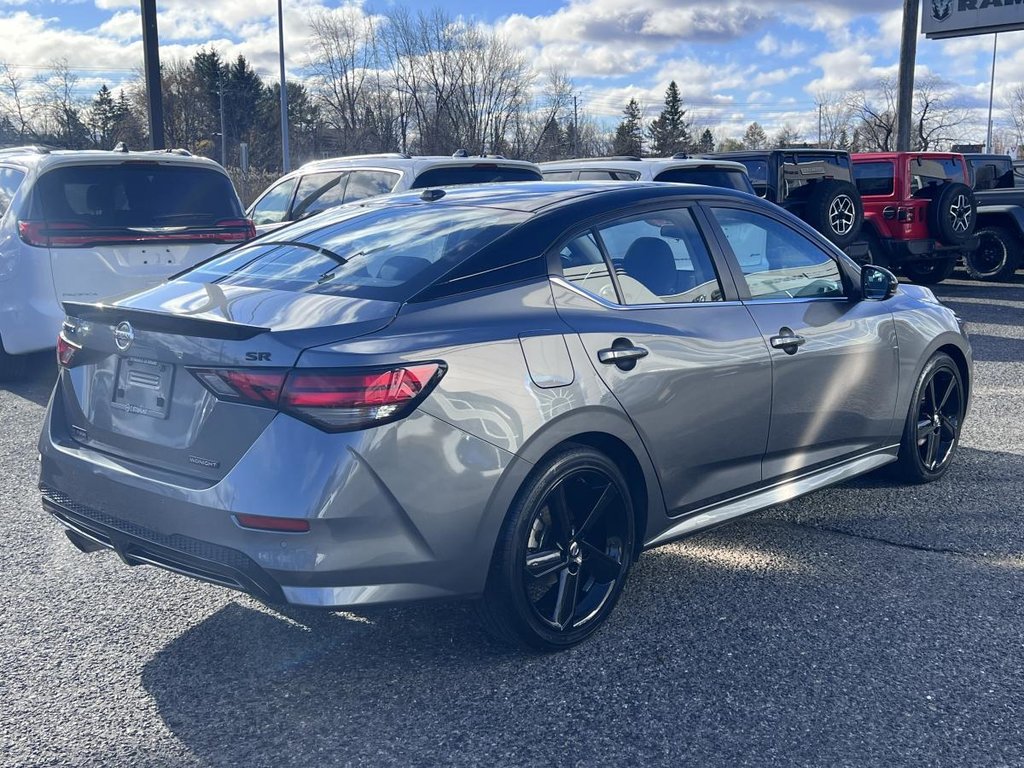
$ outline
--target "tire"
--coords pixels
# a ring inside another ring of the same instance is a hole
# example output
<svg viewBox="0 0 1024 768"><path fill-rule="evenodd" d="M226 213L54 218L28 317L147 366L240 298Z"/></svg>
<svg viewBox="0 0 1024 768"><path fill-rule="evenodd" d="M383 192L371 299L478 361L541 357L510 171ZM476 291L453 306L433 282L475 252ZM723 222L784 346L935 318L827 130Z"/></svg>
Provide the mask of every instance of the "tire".
<svg viewBox="0 0 1024 768"><path fill-rule="evenodd" d="M939 259L904 263L901 267L901 272L914 283L925 285L935 285L940 283L951 276L955 269L958 257Z"/></svg>
<svg viewBox="0 0 1024 768"><path fill-rule="evenodd" d="M1011 229L999 225L980 229L976 233L980 240L978 248L964 254L965 268L971 278L983 281L1008 281L1020 266L1024 244L1019 236Z"/></svg>
<svg viewBox="0 0 1024 768"><path fill-rule="evenodd" d="M972 237L975 229L977 206L973 191L966 185L959 183L945 183L927 187L916 193L915 197L932 200L928 206L926 216L929 231L933 237L948 245L961 245Z"/></svg>
<svg viewBox="0 0 1024 768"><path fill-rule="evenodd" d="M619 468L605 455L585 446L568 448L537 467L519 493L504 522L494 552L485 592L476 607L486 630L500 641L532 650L551 651L565 649L584 641L602 625L616 605L633 560L636 540L634 512L627 484Z"/></svg>
<svg viewBox="0 0 1024 768"><path fill-rule="evenodd" d="M858 238L863 220L863 206L859 195L853 184L840 180L827 180L814 183L803 212L803 219L816 229L837 246L844 247L852 243Z"/></svg>
<svg viewBox="0 0 1024 768"><path fill-rule="evenodd" d="M884 267L889 268L890 264L890 260L878 236L873 232L870 226L864 228L861 234L868 247L868 252L865 258L860 262L863 264L873 264Z"/></svg>
<svg viewBox="0 0 1024 768"><path fill-rule="evenodd" d="M892 474L902 482L919 484L939 480L948 470L958 446L965 409L965 394L961 374L953 359L944 353L938 353L928 361L917 381L902 435L897 462L892 465ZM935 459L929 460L929 452L935 445ZM946 393L950 386L955 388L954 392Z"/></svg>
<svg viewBox="0 0 1024 768"><path fill-rule="evenodd" d="M28 359L26 355L12 355L7 353L4 349L0 339L0 381L14 381L23 377L26 371Z"/></svg>

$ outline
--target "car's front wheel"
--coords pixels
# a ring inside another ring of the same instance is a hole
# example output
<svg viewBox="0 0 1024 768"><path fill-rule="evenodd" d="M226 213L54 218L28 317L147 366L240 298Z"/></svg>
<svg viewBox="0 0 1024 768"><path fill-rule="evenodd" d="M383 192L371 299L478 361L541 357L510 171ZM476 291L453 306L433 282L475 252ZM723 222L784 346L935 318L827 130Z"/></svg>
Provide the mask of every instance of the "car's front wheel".
<svg viewBox="0 0 1024 768"><path fill-rule="evenodd" d="M960 433L966 406L966 395L959 368L950 356L940 352L929 360L919 377L904 428L897 462L892 466L897 479L911 483L925 483L939 479L947 472L959 443Z"/></svg>
<svg viewBox="0 0 1024 768"><path fill-rule="evenodd" d="M497 543L486 588L477 608L487 630L502 641L537 650L561 650L583 641L604 623L618 600L633 559L636 537L634 513L628 486L620 470L605 454L581 445L567 449L538 466L509 511Z"/></svg>

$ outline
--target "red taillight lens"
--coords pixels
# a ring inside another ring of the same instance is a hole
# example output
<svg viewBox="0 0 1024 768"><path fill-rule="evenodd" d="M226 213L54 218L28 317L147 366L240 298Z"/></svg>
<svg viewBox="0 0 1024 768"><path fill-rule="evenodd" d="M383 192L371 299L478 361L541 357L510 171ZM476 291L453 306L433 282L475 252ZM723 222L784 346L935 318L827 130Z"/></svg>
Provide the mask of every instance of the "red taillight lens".
<svg viewBox="0 0 1024 768"><path fill-rule="evenodd" d="M243 527L259 530L298 533L308 532L310 528L309 521L302 519L243 514L236 514L235 518L239 525Z"/></svg>
<svg viewBox="0 0 1024 768"><path fill-rule="evenodd" d="M57 355L58 365L62 367L71 367L77 354L82 347L70 341L62 333L58 336L57 343Z"/></svg>
<svg viewBox="0 0 1024 768"><path fill-rule="evenodd" d="M254 222L248 219L224 219L216 222L215 227L221 231L219 239L223 242L243 242L256 237L256 232Z"/></svg>
<svg viewBox="0 0 1024 768"><path fill-rule="evenodd" d="M325 369L308 370L196 369L190 371L204 386L220 399L276 408L330 432L358 430L400 419L409 414L428 394L444 374L446 368L443 363L431 362L384 369Z"/></svg>
<svg viewBox="0 0 1024 768"><path fill-rule="evenodd" d="M82 233L88 229L86 225L75 222L50 222L19 220L18 225L19 235L23 241L30 245L41 247L63 247L79 245L89 239L83 237Z"/></svg>
<svg viewBox="0 0 1024 768"><path fill-rule="evenodd" d="M247 219L225 219L217 221L213 226L188 227L165 232L157 230L145 231L119 227L92 227L80 222L51 222L18 220L19 237L29 245L54 248L67 247L83 247L107 244L129 244L161 241L229 243L244 242L256 236L254 223Z"/></svg>

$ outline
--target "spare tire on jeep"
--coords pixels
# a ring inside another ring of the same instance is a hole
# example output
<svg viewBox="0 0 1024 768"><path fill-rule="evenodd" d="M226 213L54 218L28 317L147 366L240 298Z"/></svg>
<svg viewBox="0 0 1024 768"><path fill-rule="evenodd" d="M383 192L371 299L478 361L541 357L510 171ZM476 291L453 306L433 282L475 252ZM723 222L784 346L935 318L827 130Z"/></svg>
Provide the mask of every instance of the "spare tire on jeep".
<svg viewBox="0 0 1024 768"><path fill-rule="evenodd" d="M928 226L932 236L944 244L951 245L963 244L973 236L976 223L976 201L972 190L966 185L956 182L926 186L913 196L931 200L926 213Z"/></svg>
<svg viewBox="0 0 1024 768"><path fill-rule="evenodd" d="M812 184L802 218L837 246L842 247L849 245L857 239L863 219L863 207L859 194L852 183L841 180L828 179Z"/></svg>

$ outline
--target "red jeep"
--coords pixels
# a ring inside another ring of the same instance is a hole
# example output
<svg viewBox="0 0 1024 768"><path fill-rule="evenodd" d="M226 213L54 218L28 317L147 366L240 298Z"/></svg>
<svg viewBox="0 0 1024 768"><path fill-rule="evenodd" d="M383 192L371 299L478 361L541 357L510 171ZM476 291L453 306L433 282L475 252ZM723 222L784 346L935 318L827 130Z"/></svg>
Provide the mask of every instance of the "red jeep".
<svg viewBox="0 0 1024 768"><path fill-rule="evenodd" d="M976 202L971 188L965 183L969 178L967 163L961 154L931 152L865 153L852 155L854 180L861 196L864 210L863 238L869 243L870 261L898 270L913 282L925 284L938 284L951 275L961 254L978 248L978 239L974 234L976 219Z"/></svg>

